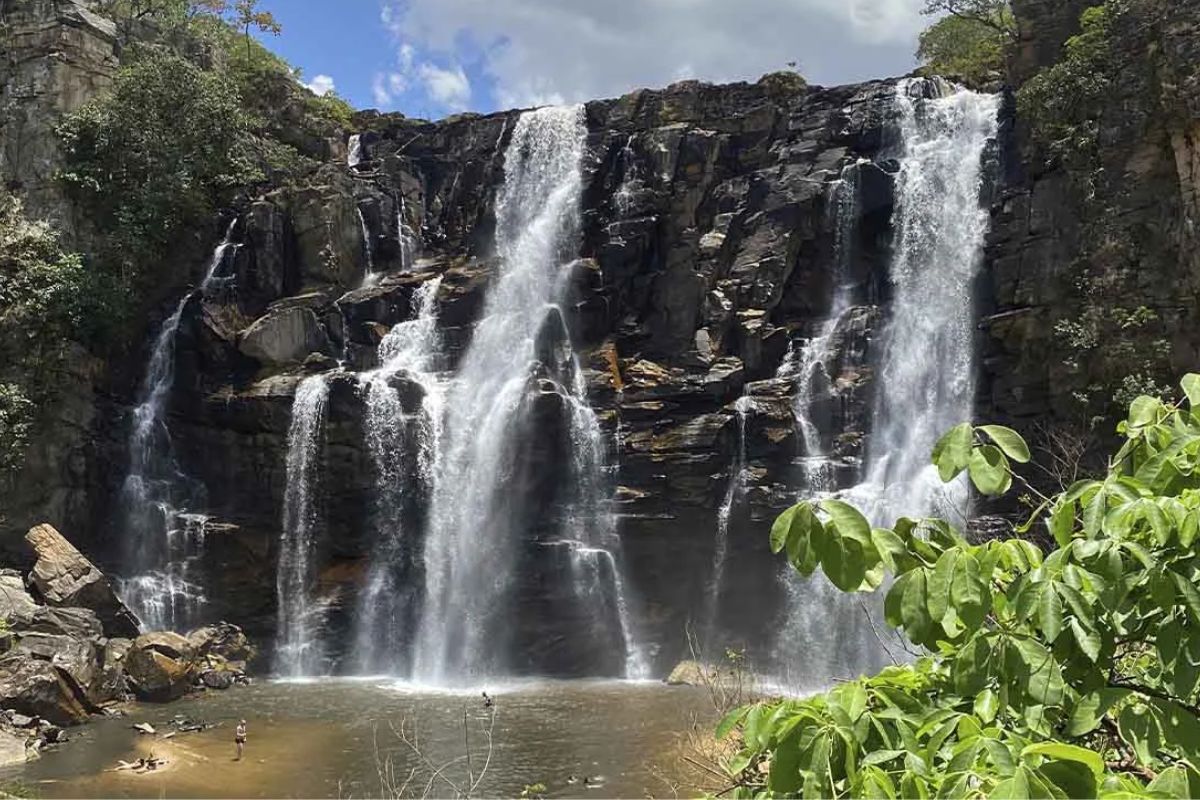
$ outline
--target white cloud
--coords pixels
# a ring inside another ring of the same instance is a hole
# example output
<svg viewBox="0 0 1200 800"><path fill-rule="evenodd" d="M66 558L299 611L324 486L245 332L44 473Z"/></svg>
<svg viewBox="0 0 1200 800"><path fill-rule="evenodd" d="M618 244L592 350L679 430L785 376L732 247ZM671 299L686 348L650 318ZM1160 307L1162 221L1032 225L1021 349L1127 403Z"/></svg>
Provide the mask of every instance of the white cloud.
<svg viewBox="0 0 1200 800"><path fill-rule="evenodd" d="M684 76L714 81L751 80L795 61L807 78L818 83L837 83L906 72L911 68L916 35L927 20L919 15L921 0L553 0L384 0L383 21L400 47L398 63L414 63L432 97L435 86L454 102L467 103L471 87L460 67L438 71L462 74L461 88L446 79L424 80L432 63L475 64L493 84L493 101L501 107L535 105L551 100L575 101L618 95L638 87L663 85Z"/></svg>
<svg viewBox="0 0 1200 800"><path fill-rule="evenodd" d="M433 100L453 110L462 110L467 108L471 97L471 85L461 66L450 69L444 69L426 61L417 67L417 73L424 85L427 93Z"/></svg>
<svg viewBox="0 0 1200 800"><path fill-rule="evenodd" d="M334 91L335 87L334 79L328 75L321 74L314 77L309 83L305 84L308 89L318 96L324 96Z"/></svg>

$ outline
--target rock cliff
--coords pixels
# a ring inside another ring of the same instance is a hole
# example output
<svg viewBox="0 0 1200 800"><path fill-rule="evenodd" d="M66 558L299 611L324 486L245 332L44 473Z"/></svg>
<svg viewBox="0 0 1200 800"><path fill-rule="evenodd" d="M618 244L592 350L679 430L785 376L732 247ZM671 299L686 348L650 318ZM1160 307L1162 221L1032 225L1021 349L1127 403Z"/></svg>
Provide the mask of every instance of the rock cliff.
<svg viewBox="0 0 1200 800"><path fill-rule="evenodd" d="M811 403L825 451L848 479L868 437L876 332L890 299L894 81L822 89L779 73L754 83L717 86L689 82L588 103L582 248L568 270L567 327L584 362L589 398L617 446L610 460L623 541L661 667L675 660L711 567L719 507L743 450L748 506L732 524L729 592L749 641L771 624L778 588L762 585L766 518L794 497L803 450L788 367L796 340L813 336L832 303L839 231L832 186L855 163L852 275L846 276L856 305L835 332L834 354ZM339 359L357 371L372 368L382 335L413 313L412 297L422 283L439 276L438 317L453 361L468 342L497 263L491 245L506 148L518 111L427 122L364 111L329 152L342 154L355 134L356 163L329 162L303 183L245 201L218 279L190 295L181 312L168 421L181 468L207 489L203 574L213 618L237 621L259 638L274 625L274 580L291 400L304 375L333 371ZM1120 215L1138 235L1145 301L1164 321L1173 368L1193 367L1197 351L1195 285L1200 273L1195 237L1200 201L1200 100L1196 3L1165 2L1153 37L1130 34L1132 62L1154 54L1149 68L1130 71L1105 122L1104 151ZM979 416L1025 427L1048 412L1066 416L1080 380L1048 357L1057 320L1074 312L1071 264L1085 245L1087 210L1062 166L1038 160L1010 101L998 157L1002 164L980 305L984 378ZM36 210L70 228L70 211L47 178L55 153L46 121L102 88L115 63L108 25L74 2L6 0L22 10L6 20L19 35L0 67L4 106L0 169ZM54 438L21 489L24 505L80 532L90 551L115 556L122 537L116 505L128 460L125 443L144 353L132 353L128 363L79 372L68 442ZM363 398L360 383L341 373L333 381L320 503L329 526L322 539L320 592L337 608L350 608L361 581L374 477L363 434ZM1026 32L1017 70L1027 76L1056 57L1078 14L1078 5L1023 0L1013 4ZM537 649L562 634L551 627L528 632L530 666L567 675L589 669ZM522 456L544 467L559 456L548 434ZM174 284L198 283L206 263L180 264ZM1147 116L1133 123L1119 111L1135 96ZM533 572L525 591L531 603L547 603ZM362 287L368 269L385 276Z"/></svg>

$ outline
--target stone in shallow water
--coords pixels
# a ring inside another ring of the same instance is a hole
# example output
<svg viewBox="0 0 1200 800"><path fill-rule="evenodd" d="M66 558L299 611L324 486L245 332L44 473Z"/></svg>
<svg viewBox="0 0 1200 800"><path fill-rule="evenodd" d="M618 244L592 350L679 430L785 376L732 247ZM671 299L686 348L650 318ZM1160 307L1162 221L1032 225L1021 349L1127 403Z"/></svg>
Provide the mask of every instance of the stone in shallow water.
<svg viewBox="0 0 1200 800"><path fill-rule="evenodd" d="M125 670L132 688L138 697L155 702L163 702L179 698L191 687L194 678L195 660L195 650L186 638L178 634L167 632L156 632L140 635L133 643L125 659Z"/></svg>

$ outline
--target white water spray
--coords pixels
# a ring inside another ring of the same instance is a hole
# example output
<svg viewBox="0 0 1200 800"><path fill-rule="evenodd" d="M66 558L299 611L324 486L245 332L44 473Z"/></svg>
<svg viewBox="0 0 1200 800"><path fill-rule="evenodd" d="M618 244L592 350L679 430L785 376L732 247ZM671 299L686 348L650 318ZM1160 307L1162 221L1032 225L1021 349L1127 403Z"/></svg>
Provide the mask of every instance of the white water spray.
<svg viewBox="0 0 1200 800"><path fill-rule="evenodd" d="M122 597L147 630L185 629L201 622L206 604L200 572L206 517L192 510L204 504L204 486L183 472L178 463L166 418L167 408L175 377L175 342L184 308L196 293L186 295L159 329L142 382L128 445L130 464L121 492L124 534L125 564L130 576L119 584ZM203 293L219 278L229 253L235 246L232 241L237 221L235 217L211 257L198 291Z"/></svg>
<svg viewBox="0 0 1200 800"><path fill-rule="evenodd" d="M320 635L326 609L316 596L316 551L323 525L319 504L327 403L330 390L328 375L314 375L304 379L296 389L288 438L285 493L276 581L277 599L276 672L285 677L301 677L321 674L324 670L324 654Z"/></svg>

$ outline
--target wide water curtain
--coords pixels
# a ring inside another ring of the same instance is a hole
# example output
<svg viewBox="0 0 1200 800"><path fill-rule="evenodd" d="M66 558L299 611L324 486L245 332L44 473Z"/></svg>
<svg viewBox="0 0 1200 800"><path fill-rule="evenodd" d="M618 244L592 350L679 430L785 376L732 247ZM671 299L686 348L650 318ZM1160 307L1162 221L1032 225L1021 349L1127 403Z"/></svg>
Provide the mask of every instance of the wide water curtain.
<svg viewBox="0 0 1200 800"><path fill-rule="evenodd" d="M563 267L578 254L582 182L581 167L586 130L581 106L540 109L520 115L505 153L504 182L496 201L496 247L500 270L447 397L445 431L425 545L426 589L414 668L418 679L435 682L458 676L495 674L506 670L511 625L502 621L511 604L524 522L536 509L524 508L521 493L507 482L516 468L517 438L527 431L528 395L538 367L539 343L548 324L561 324L556 307Z"/></svg>
<svg viewBox="0 0 1200 800"><path fill-rule="evenodd" d="M890 275L894 290L879 363L872 429L861 483L844 493L879 523L889 523L899 516L965 513L965 486L943 486L930 462L931 448L943 430L972 416L975 384L974 295L989 218L983 194L986 149L997 133L999 97L969 92L938 80L900 81L895 98L900 169L895 182L894 238ZM780 680L793 688L818 689L845 675L873 672L888 662L857 598L839 592L821 575L802 581L788 568L783 575L788 597L786 620L772 654ZM837 488L820 447L821 436L805 414L812 399L812 375L821 365L837 322L833 316L799 352L797 412L807 450L801 495L811 497ZM850 237L846 217L839 213L837 228L839 269L844 273ZM840 315L850 307L845 289L834 289L833 315ZM840 194L854 177L853 167L834 190ZM853 197L835 194L834 199L840 206Z"/></svg>
<svg viewBox="0 0 1200 800"><path fill-rule="evenodd" d="M1000 97L958 89L938 80L901 81L896 96L903 153L897 181L891 278L894 294L878 378L877 402L864 479L867 490L884 496L883 517L924 515L934 511L950 514L965 511L965 485L943 486L930 462L930 452L939 435L951 426L972 417L976 369L974 291L990 216L982 198L985 149L997 132Z"/></svg>

